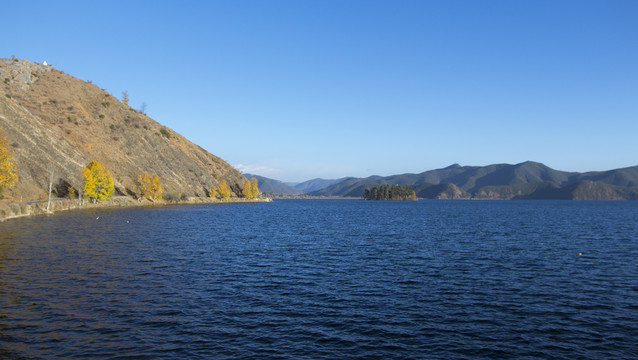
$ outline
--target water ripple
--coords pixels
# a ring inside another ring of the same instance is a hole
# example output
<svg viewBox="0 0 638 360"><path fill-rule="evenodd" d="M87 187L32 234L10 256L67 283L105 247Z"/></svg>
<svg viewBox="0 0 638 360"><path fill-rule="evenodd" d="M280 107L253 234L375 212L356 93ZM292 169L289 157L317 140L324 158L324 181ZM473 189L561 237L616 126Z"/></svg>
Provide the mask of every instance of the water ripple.
<svg viewBox="0 0 638 360"><path fill-rule="evenodd" d="M64 359L209 359L314 359L583 358L638 359L635 344L638 337L638 205L634 202L507 202L421 201L417 202L313 201L289 201L266 204L174 207L150 209L76 211L49 217L19 219L0 225L0 358L17 359L59 358Z"/></svg>

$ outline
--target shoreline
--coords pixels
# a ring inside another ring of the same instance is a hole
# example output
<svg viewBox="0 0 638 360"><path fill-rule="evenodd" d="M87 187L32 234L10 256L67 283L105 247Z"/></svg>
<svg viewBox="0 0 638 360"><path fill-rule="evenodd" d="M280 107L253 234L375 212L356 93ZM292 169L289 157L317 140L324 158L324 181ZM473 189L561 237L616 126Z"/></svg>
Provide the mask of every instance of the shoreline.
<svg viewBox="0 0 638 360"><path fill-rule="evenodd" d="M63 199L58 199L52 200L49 207L49 211L46 210L47 201L32 201L26 202L0 203L0 223L10 220L24 217L44 215L52 215L59 211L63 211L83 209L117 208L152 207L178 205L207 204L257 203L272 202L271 198L246 199L242 198L232 198L226 201L222 200L195 197L175 202L163 200L155 201L150 201L145 199L141 201L125 196L118 196L98 203L93 203L86 201L80 202L79 200Z"/></svg>

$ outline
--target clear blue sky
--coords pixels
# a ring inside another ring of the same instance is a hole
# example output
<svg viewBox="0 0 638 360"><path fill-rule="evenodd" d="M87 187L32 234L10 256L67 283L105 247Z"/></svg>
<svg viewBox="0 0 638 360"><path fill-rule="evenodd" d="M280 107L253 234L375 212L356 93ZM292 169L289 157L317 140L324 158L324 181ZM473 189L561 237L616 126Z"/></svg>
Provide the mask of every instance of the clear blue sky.
<svg viewBox="0 0 638 360"><path fill-rule="evenodd" d="M121 99L122 90L128 90L131 105L138 108L145 102L150 116L242 170L286 181L420 172L457 163L468 165L538 161L556 169L570 171L602 170L638 165L638 1L491 0L487 1L256 0L252 1L27 1L4 2L0 36L0 56L48 62L66 73L94 83Z"/></svg>

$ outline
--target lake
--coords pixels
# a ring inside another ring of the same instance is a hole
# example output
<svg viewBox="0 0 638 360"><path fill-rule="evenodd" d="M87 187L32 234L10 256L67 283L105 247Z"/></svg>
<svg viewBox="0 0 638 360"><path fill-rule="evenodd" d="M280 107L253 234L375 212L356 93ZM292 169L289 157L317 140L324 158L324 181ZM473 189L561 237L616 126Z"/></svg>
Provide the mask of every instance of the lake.
<svg viewBox="0 0 638 360"><path fill-rule="evenodd" d="M638 202L528 201L438 201L380 202L357 200L276 200L272 203L180 206L73 211L0 223L0 359L436 359L469 358L638 359Z"/></svg>

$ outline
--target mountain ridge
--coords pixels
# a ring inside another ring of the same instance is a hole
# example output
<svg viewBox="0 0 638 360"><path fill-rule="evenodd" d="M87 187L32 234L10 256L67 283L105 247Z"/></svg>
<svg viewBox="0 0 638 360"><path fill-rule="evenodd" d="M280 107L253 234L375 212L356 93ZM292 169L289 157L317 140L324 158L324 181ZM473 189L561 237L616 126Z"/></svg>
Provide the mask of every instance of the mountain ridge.
<svg viewBox="0 0 638 360"><path fill-rule="evenodd" d="M474 198L497 199L591 199L638 199L638 166L616 169L581 173L559 171L537 162L528 161L518 164L495 164L483 166L461 166L456 164L440 169L431 170L416 174L407 174L384 176L372 176L365 178L348 178L340 182L309 194L315 196L335 196L360 197L366 188L386 183L413 186L419 197L426 198ZM588 196L587 189L592 192Z"/></svg>

